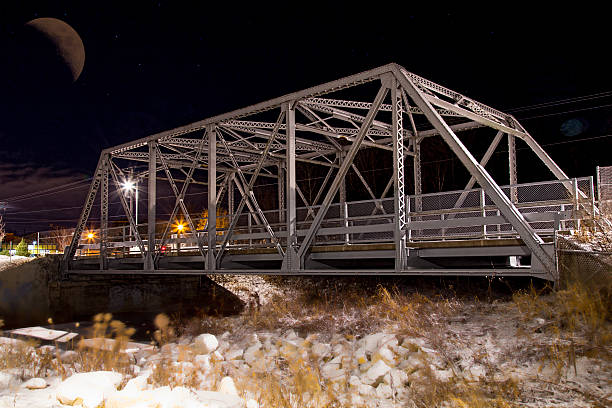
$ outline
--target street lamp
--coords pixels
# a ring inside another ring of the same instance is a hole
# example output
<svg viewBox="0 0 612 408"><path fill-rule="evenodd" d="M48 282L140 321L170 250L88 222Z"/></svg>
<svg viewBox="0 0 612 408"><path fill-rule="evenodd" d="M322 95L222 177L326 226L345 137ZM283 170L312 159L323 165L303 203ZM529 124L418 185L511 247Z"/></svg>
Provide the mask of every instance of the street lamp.
<svg viewBox="0 0 612 408"><path fill-rule="evenodd" d="M135 222L136 228L138 225L138 198L139 194L138 190L137 179L135 180L131 177L125 180L121 183L121 187L124 192L130 198L129 205L129 210L131 215L134 211L134 198L135 200ZM136 231L132 231L132 235L135 235ZM130 193L134 192L133 195Z"/></svg>

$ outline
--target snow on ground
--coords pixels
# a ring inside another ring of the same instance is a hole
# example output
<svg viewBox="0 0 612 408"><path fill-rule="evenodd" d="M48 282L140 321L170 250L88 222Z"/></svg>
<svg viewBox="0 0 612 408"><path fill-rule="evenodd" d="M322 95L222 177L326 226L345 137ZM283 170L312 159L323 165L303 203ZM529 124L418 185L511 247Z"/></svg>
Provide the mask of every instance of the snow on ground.
<svg viewBox="0 0 612 408"><path fill-rule="evenodd" d="M12 256L0 255L0 271L4 270L6 268L18 265L22 263L27 262L36 258L32 258L21 256Z"/></svg>
<svg viewBox="0 0 612 408"><path fill-rule="evenodd" d="M402 288L394 290L371 281L298 278L289 281L278 278L246 277L224 278L219 281L239 293L253 306L241 315L226 317L203 317L177 327L177 337L167 336L159 348L131 352L125 359L116 358L113 368L92 364L92 356L45 346L35 349L27 344L12 342L0 346L0 355L11 347L36 357L20 367L0 369L0 407L46 407L72 405L115 407L298 407L306 406L383 407L458 406L598 407L612 405L612 369L609 320L604 322L599 336L575 329L569 336L545 307L555 295L523 296L520 301L504 297L483 301L463 297L424 295ZM42 366L55 369L37 370Z"/></svg>

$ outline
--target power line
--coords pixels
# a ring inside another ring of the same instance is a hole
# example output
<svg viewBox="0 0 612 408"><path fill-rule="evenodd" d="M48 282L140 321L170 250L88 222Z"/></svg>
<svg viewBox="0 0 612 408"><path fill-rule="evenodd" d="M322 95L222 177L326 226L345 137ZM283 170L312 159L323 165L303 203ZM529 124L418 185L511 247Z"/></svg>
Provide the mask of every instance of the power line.
<svg viewBox="0 0 612 408"><path fill-rule="evenodd" d="M90 178L79 181L38 191L18 196L11 197L1 199L5 202L9 203L13 203L46 196L61 193L72 190L89 186L89 184L83 184L92 180L94 178L90 177Z"/></svg>
<svg viewBox="0 0 612 408"><path fill-rule="evenodd" d="M524 118L519 118L521 121L539 118L554 116L570 113L572 113L591 110L603 108L612 107L612 104L608 104L604 105L601 105L593 107L585 108L578 109L560 112L556 112L547 114L540 115Z"/></svg>
<svg viewBox="0 0 612 408"><path fill-rule="evenodd" d="M564 99L537 104L508 109L505 110L508 112L518 112L538 109L545 108L567 104L586 101L596 99L612 96L612 91L606 91L599 93L588 95Z"/></svg>

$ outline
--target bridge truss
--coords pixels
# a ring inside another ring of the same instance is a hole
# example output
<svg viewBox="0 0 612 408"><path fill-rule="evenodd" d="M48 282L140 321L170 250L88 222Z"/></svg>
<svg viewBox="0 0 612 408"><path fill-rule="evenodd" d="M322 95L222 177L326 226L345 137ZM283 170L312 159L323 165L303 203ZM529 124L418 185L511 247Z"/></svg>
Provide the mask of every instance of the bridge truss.
<svg viewBox="0 0 612 408"><path fill-rule="evenodd" d="M550 238L557 227L574 223L580 206L595 211L591 179L570 179L511 114L506 114L410 72L395 64L391 64L107 149L102 152L72 241L65 254L65 273L267 273L290 274L483 274L529 275L556 280L555 256ZM463 191L422 194L421 145L426 138L441 138L471 175ZM372 148L392 157L393 172L381 197L376 196L354 161L360 149ZM525 143L549 169L555 180L543 183L517 184L516 139ZM324 167L327 174L313 200L309 203L295 176L298 163ZM134 179L146 184L147 222L138 224L121 184ZM503 139L507 143L509 186L501 187L484 168ZM491 145L479 161L458 135L474 128L491 128ZM501 256L511 261L492 267L442 263L431 260L454 256L457 260L469 254L482 257ZM276 208L264 210L256 195L257 181L265 178L277 184ZM359 202L346 202L346 177L349 170L356 174L372 199ZM170 216L157 216L158 179L167 181L175 201ZM189 204L189 187L204 184L207 190L207 216L202 219ZM120 200L123 211L123 226L109 226L109 193ZM100 211L95 243L85 237L93 207L99 207ZM179 217L184 220L184 231L172 234L172 226ZM364 258L388 260L381 263L360 263ZM517 256L531 261L527 266L516 262ZM135 163L146 169L132 173ZM406 191L411 177L414 191ZM228 211L219 216L220 207Z"/></svg>

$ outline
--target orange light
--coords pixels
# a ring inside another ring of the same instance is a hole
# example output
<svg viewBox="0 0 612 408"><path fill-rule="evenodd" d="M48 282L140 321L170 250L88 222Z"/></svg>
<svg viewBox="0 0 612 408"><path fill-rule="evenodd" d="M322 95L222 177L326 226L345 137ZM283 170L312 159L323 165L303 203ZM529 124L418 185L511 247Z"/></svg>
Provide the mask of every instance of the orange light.
<svg viewBox="0 0 612 408"><path fill-rule="evenodd" d="M94 238L94 234L92 233L88 233L87 237L88 239L92 239Z"/></svg>
<svg viewBox="0 0 612 408"><path fill-rule="evenodd" d="M172 232L175 233L185 233L188 229L188 228L183 219L179 220L178 220L171 226L173 227Z"/></svg>

